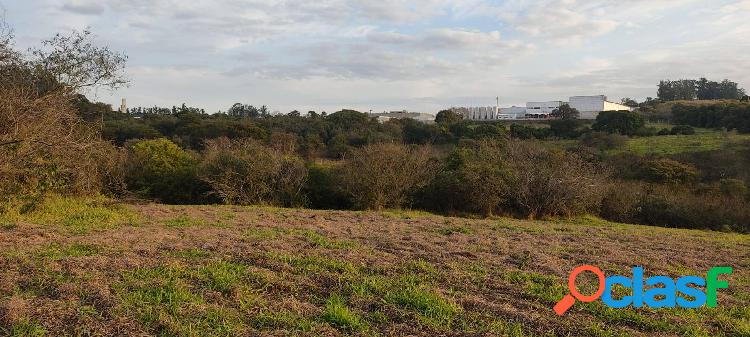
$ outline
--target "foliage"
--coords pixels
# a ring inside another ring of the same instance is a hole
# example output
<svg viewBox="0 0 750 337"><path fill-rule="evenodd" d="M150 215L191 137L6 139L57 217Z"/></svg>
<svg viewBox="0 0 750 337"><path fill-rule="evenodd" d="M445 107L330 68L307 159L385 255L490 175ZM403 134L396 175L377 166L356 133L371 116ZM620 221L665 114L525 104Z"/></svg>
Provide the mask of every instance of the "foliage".
<svg viewBox="0 0 750 337"><path fill-rule="evenodd" d="M565 120L569 120L578 119L581 113L576 109L569 106L571 105L564 103L552 111L551 116L560 119Z"/></svg>
<svg viewBox="0 0 750 337"><path fill-rule="evenodd" d="M625 136L617 134L612 134L604 132L593 131L585 134L581 138L581 142L583 145L601 150L610 150L620 148L624 146L629 139Z"/></svg>
<svg viewBox="0 0 750 337"><path fill-rule="evenodd" d="M430 146L407 146L395 144L372 144L352 151L338 170L339 177L342 188L349 194L358 208L379 210L388 207L398 208L409 206L412 202L411 197L418 190L428 185L434 175L435 167L432 159Z"/></svg>
<svg viewBox="0 0 750 337"><path fill-rule="evenodd" d="M452 110L442 110L437 113L435 121L439 124L452 124L460 122L463 118L463 115L459 114Z"/></svg>
<svg viewBox="0 0 750 337"><path fill-rule="evenodd" d="M686 79L673 81L667 80L660 81L658 88L658 98L663 101L688 100L692 100L696 99L703 100L726 99L733 99L738 100L745 96L745 90L739 87L737 83L726 79L721 82L710 81L705 78L697 80L688 80Z"/></svg>
<svg viewBox="0 0 750 337"><path fill-rule="evenodd" d="M596 131L602 131L612 133L617 133L625 135L634 135L638 129L642 128L645 124L645 121L642 115L636 112L626 111L603 111L598 114L595 122L592 126L592 129Z"/></svg>
<svg viewBox="0 0 750 337"><path fill-rule="evenodd" d="M644 180L653 182L670 184L685 183L695 181L698 177L699 173L696 168L688 164L682 163L678 161L670 159L663 158L661 159L657 159L645 161L640 168L640 175Z"/></svg>
<svg viewBox="0 0 750 337"><path fill-rule="evenodd" d="M741 133L750 133L750 104L737 102L720 102L722 103L697 105L677 104L672 107L673 121L678 124L684 124L696 127L711 128L718 128L723 127L729 130L736 130Z"/></svg>
<svg viewBox="0 0 750 337"><path fill-rule="evenodd" d="M267 204L285 206L297 206L304 203L302 192L307 171L303 161L294 154L290 154L265 146L254 140L246 139L230 140L225 137L213 140L207 141L200 168L200 176L212 189L212 193L216 194L225 204Z"/></svg>
<svg viewBox="0 0 750 337"><path fill-rule="evenodd" d="M577 155L563 152L545 149L530 143L512 142L508 148L507 162L512 172L508 181L509 195L514 211L531 218L550 216L570 216L595 211L599 205L602 197L602 192L606 177L605 171L594 164L585 161Z"/></svg>
<svg viewBox="0 0 750 337"><path fill-rule="evenodd" d="M126 170L126 181L128 188L143 197L154 198L167 203L190 203L202 199L202 195L205 191L205 185L201 184L197 176L197 166L198 162L195 157L167 139L161 138L159 139L138 141L128 146L128 162Z"/></svg>

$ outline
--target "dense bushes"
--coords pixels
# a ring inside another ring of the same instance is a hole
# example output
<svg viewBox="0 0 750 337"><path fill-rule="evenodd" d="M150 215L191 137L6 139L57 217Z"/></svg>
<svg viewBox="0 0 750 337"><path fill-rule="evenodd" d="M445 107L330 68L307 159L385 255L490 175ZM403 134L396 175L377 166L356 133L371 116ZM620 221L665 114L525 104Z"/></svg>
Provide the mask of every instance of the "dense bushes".
<svg viewBox="0 0 750 337"><path fill-rule="evenodd" d="M302 159L292 154L285 154L283 150L267 147L254 140L248 139L230 140L226 138L207 141L200 166L200 177L211 186L211 193L217 195L225 204L267 204L283 206L299 206L304 204L302 190L307 172L305 165Z"/></svg>
<svg viewBox="0 0 750 337"><path fill-rule="evenodd" d="M545 216L569 216L596 211L601 200L605 177L603 169L584 161L576 155L560 151L547 150L529 143L511 143L508 149L508 159L512 172L509 183L510 191L510 199L515 209L530 218Z"/></svg>
<svg viewBox="0 0 750 337"><path fill-rule="evenodd" d="M373 144L351 151L344 162L338 169L338 175L343 189L352 199L355 207L365 209L380 209L388 207L399 208L411 205L413 195L422 188L429 184L435 172L435 164L432 158L430 147L421 146L407 146L395 144Z"/></svg>
<svg viewBox="0 0 750 337"><path fill-rule="evenodd" d="M602 216L608 219L616 221L668 227L674 227L721 230L730 230L742 232L750 232L750 210L747 206L747 196L734 190L730 193L723 192L721 186L711 186L707 189L699 193L686 187L661 185L655 185L627 182L620 182L615 184L602 202Z"/></svg>
<svg viewBox="0 0 750 337"><path fill-rule="evenodd" d="M645 120L643 116L637 112L631 111L603 111L597 115L595 123L592 125L592 129L596 131L602 131L612 133L617 133L625 135L635 135L639 129L643 128L645 124Z"/></svg>
<svg viewBox="0 0 750 337"><path fill-rule="evenodd" d="M736 130L741 133L750 133L750 104L731 101L713 103L699 105L689 104L675 104L672 108L673 122L680 124L684 124L696 127L711 128L719 128L723 127L729 130Z"/></svg>
<svg viewBox="0 0 750 337"><path fill-rule="evenodd" d="M535 143L512 141L503 144L484 141L468 147L456 149L449 157L445 165L429 189L432 198L427 199L427 208L445 211L515 215L532 218L561 215L566 216L585 213L596 210L602 197L601 193L604 175L601 171L574 154L546 149Z"/></svg>

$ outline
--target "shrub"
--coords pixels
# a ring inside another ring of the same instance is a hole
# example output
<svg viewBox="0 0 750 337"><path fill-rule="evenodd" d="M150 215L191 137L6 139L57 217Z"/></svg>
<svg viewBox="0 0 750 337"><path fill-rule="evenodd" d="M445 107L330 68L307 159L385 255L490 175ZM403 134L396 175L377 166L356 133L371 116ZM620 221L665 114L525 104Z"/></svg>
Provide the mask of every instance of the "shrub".
<svg viewBox="0 0 750 337"><path fill-rule="evenodd" d="M670 159L663 158L661 159L657 159L645 161L642 165L639 173L641 178L647 181L661 183L671 184L684 183L697 180L699 173L698 169L691 165Z"/></svg>
<svg viewBox="0 0 750 337"><path fill-rule="evenodd" d="M671 135L691 135L695 134L695 130L691 127L686 125L677 125L672 128L670 132Z"/></svg>
<svg viewBox="0 0 750 337"><path fill-rule="evenodd" d="M302 191L305 181L307 170L302 159L292 154L284 154L278 150L263 145L256 140L248 139L229 140L227 137L207 141L200 167L200 176L211 188L211 192L220 198L224 203L245 205L254 204L267 204L283 206L298 206L304 204L304 199Z"/></svg>
<svg viewBox="0 0 750 337"><path fill-rule="evenodd" d="M133 191L142 197L155 198L167 203L190 203L200 201L206 187L197 179L196 170L198 161L189 153L185 151L169 140L162 138L158 139L138 141L128 146L129 162L126 169L126 182L129 190Z"/></svg>
<svg viewBox="0 0 750 337"><path fill-rule="evenodd" d="M660 136L670 135L671 134L671 130L666 128L662 128L662 129L658 131L657 135Z"/></svg>
<svg viewBox="0 0 750 337"><path fill-rule="evenodd" d="M485 141L477 143L476 147L469 149L460 149L452 153L448 167L453 170L446 175L440 177L444 179L453 176L454 182L448 182L447 187L453 188L444 192L460 193L465 211L478 212L489 215L503 212L502 206L506 204L508 192L508 183L510 172L506 158L504 145L497 142Z"/></svg>
<svg viewBox="0 0 750 337"><path fill-rule="evenodd" d="M348 209L352 207L351 202L345 193L341 190L337 184L334 165L326 163L313 163L308 166L308 173L304 189L304 193L307 199L309 207L317 209Z"/></svg>
<svg viewBox="0 0 750 337"><path fill-rule="evenodd" d="M603 196L605 174L603 169L585 161L576 155L560 151L549 150L534 143L510 142L507 151L507 157L508 165L512 173L508 182L509 196L515 211L529 218L534 218L546 216L570 216L595 211L598 207Z"/></svg>
<svg viewBox="0 0 750 337"><path fill-rule="evenodd" d="M407 146L395 144L372 144L352 151L338 170L338 175L343 189L352 199L356 207L364 209L382 209L388 207L399 208L409 206L414 193L428 185L435 173L435 165L432 159L431 148L427 146Z"/></svg>
<svg viewBox="0 0 750 337"><path fill-rule="evenodd" d="M612 133L617 133L625 135L634 135L638 129L644 127L645 123L644 117L640 113L629 111L604 111L599 113L594 124L592 126L592 130L601 131Z"/></svg>
<svg viewBox="0 0 750 337"><path fill-rule="evenodd" d="M598 132L594 131L583 135L581 139L582 144L588 147L592 147L601 150L609 150L619 148L625 145L628 139L626 136L615 134L611 134L604 132Z"/></svg>
<svg viewBox="0 0 750 337"><path fill-rule="evenodd" d="M601 217L613 221L669 227L722 230L727 229L742 232L750 232L750 211L744 195L727 195L719 191L713 192L709 189L700 193L696 189L680 186L670 186L621 181L613 183L602 203Z"/></svg>

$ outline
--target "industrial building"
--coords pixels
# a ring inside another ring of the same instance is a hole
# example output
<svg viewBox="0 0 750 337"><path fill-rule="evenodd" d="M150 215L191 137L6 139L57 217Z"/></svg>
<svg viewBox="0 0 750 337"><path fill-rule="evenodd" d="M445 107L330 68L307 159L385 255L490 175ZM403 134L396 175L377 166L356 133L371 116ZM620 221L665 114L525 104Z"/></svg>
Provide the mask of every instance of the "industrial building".
<svg viewBox="0 0 750 337"><path fill-rule="evenodd" d="M567 102L563 101L549 101L527 102L525 107L520 107L514 106L500 109L499 105L494 107L476 107L452 108L452 110L463 115L465 119L471 120L482 121L524 119L549 119L553 111L564 104L568 104L573 108L580 112L579 119L595 119L599 112L606 111L632 110L633 109L625 105L608 101L606 95L596 95L592 96L571 96Z"/></svg>

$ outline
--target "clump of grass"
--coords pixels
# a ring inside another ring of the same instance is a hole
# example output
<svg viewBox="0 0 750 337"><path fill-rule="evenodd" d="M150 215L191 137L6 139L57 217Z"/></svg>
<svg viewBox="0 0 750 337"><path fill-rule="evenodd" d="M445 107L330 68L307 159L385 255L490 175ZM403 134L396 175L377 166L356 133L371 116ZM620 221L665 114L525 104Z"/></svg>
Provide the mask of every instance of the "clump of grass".
<svg viewBox="0 0 750 337"><path fill-rule="evenodd" d="M206 269L196 271L177 267L157 267L141 269L124 275L122 282L114 287L122 302L121 310L128 314L133 314L148 329L160 335L194 335L196 331L200 331L202 335L215 336L233 336L240 328L243 322L235 313L223 307L206 303L205 299L191 289L190 282L194 275L201 280L206 287L220 289L228 288L231 281L224 277L224 272L221 267L216 267L210 271Z"/></svg>
<svg viewBox="0 0 750 337"><path fill-rule="evenodd" d="M424 284L422 284L410 275L406 275L391 284L392 290L387 292L384 298L387 302L395 304L403 308L412 310L417 313L420 320L428 326L448 328L453 323L455 315L460 312L460 307L453 302L444 298Z"/></svg>
<svg viewBox="0 0 750 337"><path fill-rule="evenodd" d="M287 231L283 229L279 228L252 228L254 229L249 229L245 231L244 236L246 238L254 240L270 240L278 238L280 234L286 233Z"/></svg>
<svg viewBox="0 0 750 337"><path fill-rule="evenodd" d="M464 226L456 225L454 226L446 227L438 229L438 233L445 235L450 235L454 233L469 234L471 233L471 230Z"/></svg>
<svg viewBox="0 0 750 337"><path fill-rule="evenodd" d="M178 228L184 228L200 226L210 226L222 228L227 228L231 226L223 221L210 222L200 219L193 218L186 216L178 216L180 217L170 219L165 221L165 225L169 227Z"/></svg>
<svg viewBox="0 0 750 337"><path fill-rule="evenodd" d="M14 337L39 337L46 336L47 332L45 328L38 323L34 321L28 319L24 319L11 325L10 329L0 328L3 336Z"/></svg>
<svg viewBox="0 0 750 337"><path fill-rule="evenodd" d="M205 258L211 256L210 252L200 249L188 249L184 250L170 252L171 256L194 260Z"/></svg>
<svg viewBox="0 0 750 337"><path fill-rule="evenodd" d="M339 295L332 295L326 302L324 309L322 319L338 329L350 332L358 332L363 330L365 326L365 322L360 315L350 309L343 298Z"/></svg>
<svg viewBox="0 0 750 337"><path fill-rule="evenodd" d="M59 260L68 257L81 257L98 255L100 252L100 248L95 245L77 244L67 245L69 246L61 246L57 244L50 245L45 249L39 252L38 256L51 259L52 260Z"/></svg>
<svg viewBox="0 0 750 337"><path fill-rule="evenodd" d="M264 309L250 318L251 324L254 327L258 329L278 329L289 330L295 332L309 332L313 330L314 322L311 320L295 312L283 309L277 310Z"/></svg>
<svg viewBox="0 0 750 337"><path fill-rule="evenodd" d="M0 229L7 230L12 230L18 227L18 224L14 222L4 222L0 223Z"/></svg>
<svg viewBox="0 0 750 337"><path fill-rule="evenodd" d="M220 292L227 294L234 288L238 287L246 274L246 267L242 265L225 261L222 261L199 267L196 272L197 278L205 288Z"/></svg>
<svg viewBox="0 0 750 337"><path fill-rule="evenodd" d="M307 238L307 240L317 247L328 249L344 249L353 247L354 243L350 241L341 240L337 240L329 238L323 235L311 230L303 231L303 235Z"/></svg>
<svg viewBox="0 0 750 337"><path fill-rule="evenodd" d="M204 221L200 219L197 219L186 216L181 216L176 218L170 219L165 221L165 225L169 227L179 228L183 228L196 226L200 226L204 224Z"/></svg>
<svg viewBox="0 0 750 337"><path fill-rule="evenodd" d="M60 226L69 230L75 234L83 234L93 231L109 229L128 224L132 225L137 222L137 216L120 204L111 203L108 199L100 197L67 197L53 196L38 201L31 207L17 207L11 209L0 216L0 222L27 222L42 225Z"/></svg>

